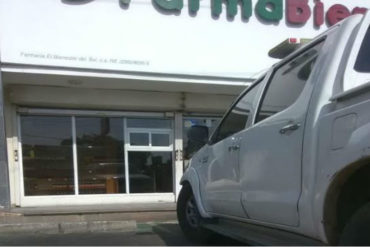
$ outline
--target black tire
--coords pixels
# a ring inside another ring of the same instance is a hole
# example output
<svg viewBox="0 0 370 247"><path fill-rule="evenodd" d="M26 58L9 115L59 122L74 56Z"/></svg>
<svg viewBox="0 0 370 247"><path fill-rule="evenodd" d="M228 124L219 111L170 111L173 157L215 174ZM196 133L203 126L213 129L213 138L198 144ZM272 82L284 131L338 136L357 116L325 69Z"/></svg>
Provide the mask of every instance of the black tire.
<svg viewBox="0 0 370 247"><path fill-rule="evenodd" d="M365 245L368 246L370 245L370 203L366 204L357 211L354 214L345 226L339 241L339 245L363 246Z"/></svg>
<svg viewBox="0 0 370 247"><path fill-rule="evenodd" d="M177 204L177 215L179 224L186 237L192 241L200 243L206 243L210 235L209 231L201 227L204 220L199 213L198 209L196 205L191 186L188 184L184 184L180 192Z"/></svg>

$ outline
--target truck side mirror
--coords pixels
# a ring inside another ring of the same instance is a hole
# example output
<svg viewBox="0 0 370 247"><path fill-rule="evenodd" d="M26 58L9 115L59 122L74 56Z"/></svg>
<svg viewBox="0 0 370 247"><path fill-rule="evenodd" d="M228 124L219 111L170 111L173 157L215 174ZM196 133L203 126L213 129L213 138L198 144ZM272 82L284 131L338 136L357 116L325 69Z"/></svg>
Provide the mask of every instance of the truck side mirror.
<svg viewBox="0 0 370 247"><path fill-rule="evenodd" d="M188 135L188 139L193 141L196 142L203 143L203 145L206 144L208 139L209 135L208 127L205 126L195 125L191 127L187 134Z"/></svg>
<svg viewBox="0 0 370 247"><path fill-rule="evenodd" d="M209 132L208 127L204 126L197 125L193 125L188 131L187 134L188 140L187 147L185 151L186 156L191 156L201 148L208 142Z"/></svg>

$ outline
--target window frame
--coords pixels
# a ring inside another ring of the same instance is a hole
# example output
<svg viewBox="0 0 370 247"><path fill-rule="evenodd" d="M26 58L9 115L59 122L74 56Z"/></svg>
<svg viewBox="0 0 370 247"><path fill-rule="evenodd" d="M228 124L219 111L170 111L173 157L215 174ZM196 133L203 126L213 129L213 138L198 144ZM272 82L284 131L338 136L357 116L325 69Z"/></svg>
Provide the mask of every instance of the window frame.
<svg viewBox="0 0 370 247"><path fill-rule="evenodd" d="M305 84L301 92L295 101L290 105L281 111L278 112L273 115L266 118L262 120L257 122L257 118L259 113L260 113L264 100L269 89L269 87L272 81L275 77L277 71L287 64L298 58L298 57L320 44L323 43L322 46L324 46L327 38L327 34L314 41L310 44L300 50L299 50L286 58L286 59L274 66L271 72L268 77L266 84L264 85L262 94L258 102L258 106L254 116L252 126L263 122L268 119L269 119L277 114L278 114L285 111L294 105L299 99L302 94L303 91L311 77L312 74L316 68L316 66L315 65L313 69L310 74L310 75ZM321 55L320 51L317 58L317 61Z"/></svg>
<svg viewBox="0 0 370 247"><path fill-rule="evenodd" d="M169 129L165 129L143 128L134 128L126 127L127 140L127 144L126 148L130 151L172 151L173 149L173 130ZM134 134L137 133L143 133L148 134L149 141L148 145L131 145L131 138L130 134ZM168 135L169 139L169 145L167 146L153 146L152 143L152 134L164 134Z"/></svg>
<svg viewBox="0 0 370 247"><path fill-rule="evenodd" d="M213 145L222 141L226 139L228 137L218 140L216 138L218 135L220 129L232 111L235 107L244 97L247 94L253 89L258 86L260 86L259 90L264 89L261 87L264 87L263 83L265 79L269 76L268 72L258 79L242 93L239 95L237 99L233 102L231 106L225 114L224 116L210 138L208 142L209 145ZM255 115L256 110L254 110L251 114L252 119L248 117L248 119L243 130L238 131L231 135L231 136L236 134L252 126ZM258 97L257 104L260 99ZM259 91L257 91L258 95Z"/></svg>
<svg viewBox="0 0 370 247"><path fill-rule="evenodd" d="M359 47L357 54L355 57L354 66L353 65L353 70L358 73L370 73L370 69L369 71L365 71L361 70L358 68L356 68L359 62L360 56L364 54L361 53L361 50L362 52L364 47L365 49L366 42L369 38L369 42L370 40L370 26L369 26L363 37L361 44ZM368 39L366 39L367 37Z"/></svg>
<svg viewBox="0 0 370 247"><path fill-rule="evenodd" d="M354 35L354 39L350 41L350 45L349 50L347 57L347 62L344 68L343 76L343 80L341 81L340 90L333 98L333 99L337 98L337 95L345 94L350 91L355 90L361 89L364 85L368 84L368 80L369 78L370 72L365 72L357 71L355 68L362 45L370 27L369 22L370 24L370 15L365 15L359 25L355 30L351 31L351 35Z"/></svg>

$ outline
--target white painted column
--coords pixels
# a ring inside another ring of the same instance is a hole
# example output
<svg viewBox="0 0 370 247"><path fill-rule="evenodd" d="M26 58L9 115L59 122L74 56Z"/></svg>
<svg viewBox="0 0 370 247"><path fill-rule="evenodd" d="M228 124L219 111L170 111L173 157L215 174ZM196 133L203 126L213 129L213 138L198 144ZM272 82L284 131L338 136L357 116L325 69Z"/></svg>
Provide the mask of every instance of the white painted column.
<svg viewBox="0 0 370 247"><path fill-rule="evenodd" d="M174 142L175 150L175 194L176 202L181 188L180 181L183 174L183 118L182 113L175 113L175 144Z"/></svg>

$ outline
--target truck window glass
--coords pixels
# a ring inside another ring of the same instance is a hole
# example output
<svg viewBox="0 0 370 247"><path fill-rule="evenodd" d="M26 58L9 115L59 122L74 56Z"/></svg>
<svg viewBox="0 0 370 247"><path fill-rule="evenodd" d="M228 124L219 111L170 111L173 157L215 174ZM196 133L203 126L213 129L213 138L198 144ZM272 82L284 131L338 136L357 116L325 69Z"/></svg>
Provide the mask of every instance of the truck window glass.
<svg viewBox="0 0 370 247"><path fill-rule="evenodd" d="M235 104L227 116L221 124L218 130L216 138L216 142L226 138L244 129L253 109L253 102L260 86L260 84L257 84L240 99L237 104Z"/></svg>
<svg viewBox="0 0 370 247"><path fill-rule="evenodd" d="M370 72L370 58L369 60L370 52L370 28L369 28L362 43L357 59L355 65L355 70L359 72Z"/></svg>
<svg viewBox="0 0 370 247"><path fill-rule="evenodd" d="M256 123L261 121L285 109L294 103L301 93L312 71L320 50L322 47L324 42L322 42L277 69L269 83L262 102L260 109L256 118Z"/></svg>

